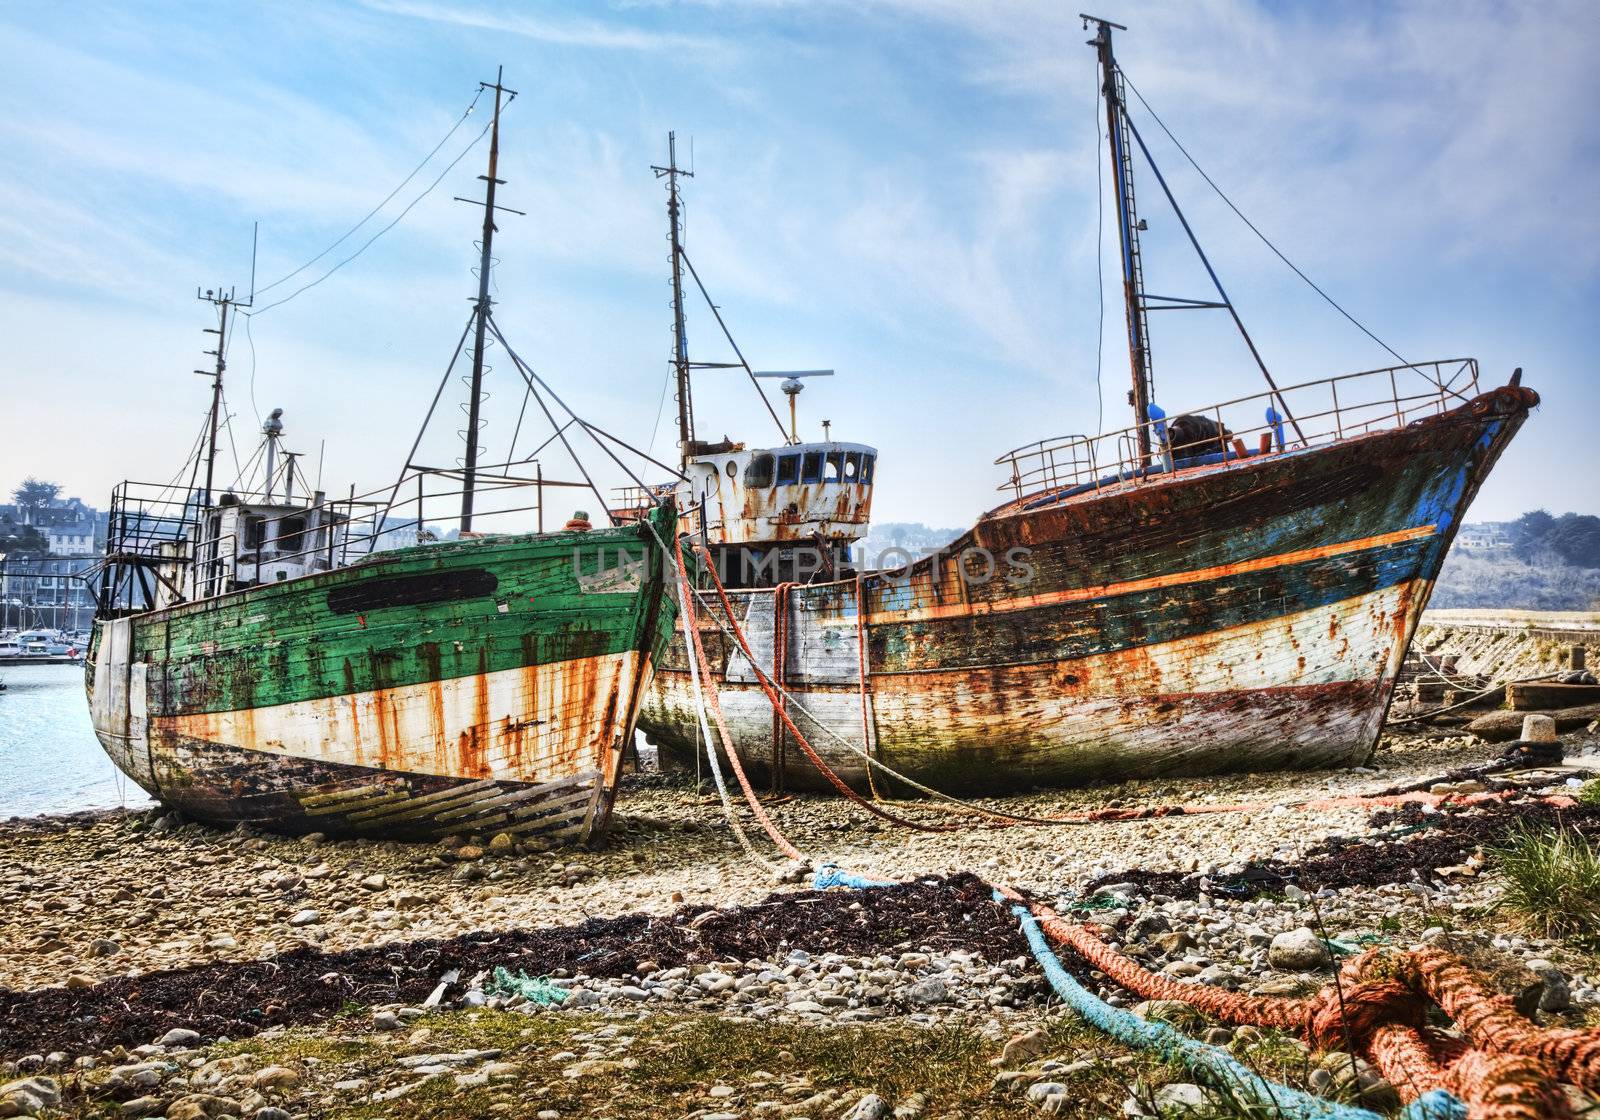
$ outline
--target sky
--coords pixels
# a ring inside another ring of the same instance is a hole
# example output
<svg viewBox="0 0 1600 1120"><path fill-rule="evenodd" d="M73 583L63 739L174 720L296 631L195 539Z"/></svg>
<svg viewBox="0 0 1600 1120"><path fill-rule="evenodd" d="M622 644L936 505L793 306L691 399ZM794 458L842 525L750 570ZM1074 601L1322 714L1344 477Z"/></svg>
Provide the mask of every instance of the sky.
<svg viewBox="0 0 1600 1120"><path fill-rule="evenodd" d="M500 200L493 278L497 320L518 353L584 418L664 459L675 459L665 192L651 171L678 133L688 253L747 357L757 369L834 368L800 396L801 431L879 447L874 519L960 526L1003 499L998 454L1044 437L1125 427L1128 362L1093 59L1074 4L921 0L496 3L491 0L367 0L358 3L0 5L0 490L38 474L99 505L120 478L166 481L179 471L206 414L213 313L196 288L251 288L252 230L259 224L254 313L229 342L226 384L233 443L246 461L266 411L282 406L288 444L330 492L386 486L402 465L470 312L481 210L452 198L481 194L488 101L462 114L499 65L517 96L503 115ZM1117 55L1129 79L1220 188L1303 271L1407 361L1475 356L1490 387L1519 367L1545 399L1478 498L1471 520L1508 519L1533 506L1600 514L1597 355L1600 332L1600 10L1585 2L1282 3L1093 1L1119 24ZM1231 212L1141 108L1134 119L1275 377L1285 385L1395 362L1298 279ZM1156 398L1170 413L1259 392L1260 378L1226 315L1199 311L1152 316ZM1209 299L1208 284L1144 165L1137 167L1150 291ZM771 446L778 434L740 370L696 374L697 434ZM490 352L485 460L504 459L525 397L508 358ZM451 377L418 459L439 464L458 456L465 388ZM707 309L691 302L687 329L697 361L732 357ZM627 481L606 457L579 447L603 487ZM547 475L577 477L553 447L540 458ZM519 454L549 435L526 419ZM334 244L393 191L371 221Z"/></svg>

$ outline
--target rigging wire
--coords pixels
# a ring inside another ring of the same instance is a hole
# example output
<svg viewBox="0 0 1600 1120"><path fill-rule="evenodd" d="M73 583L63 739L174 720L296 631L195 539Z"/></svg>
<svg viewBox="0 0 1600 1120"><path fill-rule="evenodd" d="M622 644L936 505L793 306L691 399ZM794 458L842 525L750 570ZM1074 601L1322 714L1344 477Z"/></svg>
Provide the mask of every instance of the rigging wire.
<svg viewBox="0 0 1600 1120"><path fill-rule="evenodd" d="M1155 112L1143 95L1127 76L1125 71L1118 67L1124 82L1134 93L1150 116L1201 177L1248 228L1288 267L1334 309L1402 364L1415 369L1413 364L1378 337L1313 281L1280 250L1234 203L1202 168Z"/></svg>
<svg viewBox="0 0 1600 1120"><path fill-rule="evenodd" d="M385 207L407 185L416 177L459 129L474 110L484 91L482 86L463 113L444 136L397 186L352 227L313 258L279 279L257 289L256 294L262 294L282 284L318 262L354 234Z"/></svg>
<svg viewBox="0 0 1600 1120"><path fill-rule="evenodd" d="M1098 316L1096 364L1097 414L1096 435L1102 434L1104 430L1103 362L1105 301L1103 282L1103 234L1104 202L1103 167L1097 151L1095 161L1097 176L1097 230L1096 249ZM1096 124L1097 150L1100 136L1099 75L1096 69L1096 95L1092 102Z"/></svg>
<svg viewBox="0 0 1600 1120"><path fill-rule="evenodd" d="M392 220L376 232L353 253L341 260L320 277L302 286L283 298L249 313L250 318L288 302L304 292L318 285L365 252L372 244L405 218L413 208L432 192L449 173L487 134L492 126L492 121L441 171L439 175Z"/></svg>
<svg viewBox="0 0 1600 1120"><path fill-rule="evenodd" d="M247 313L245 317L245 331L250 353L250 374L248 384L250 402L258 423L263 423L260 410L255 397L255 388L257 365L257 359L251 331L251 318Z"/></svg>

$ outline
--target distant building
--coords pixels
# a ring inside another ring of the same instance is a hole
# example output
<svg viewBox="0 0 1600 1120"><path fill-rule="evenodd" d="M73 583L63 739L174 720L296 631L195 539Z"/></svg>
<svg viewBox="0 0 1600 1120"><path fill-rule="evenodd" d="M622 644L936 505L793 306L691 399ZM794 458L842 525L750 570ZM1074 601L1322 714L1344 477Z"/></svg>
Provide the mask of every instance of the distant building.
<svg viewBox="0 0 1600 1120"><path fill-rule="evenodd" d="M108 516L74 497L55 500L43 507L31 508L13 504L0 504L0 524L33 527L45 543L45 549L14 549L0 557L0 630L53 629L73 631L86 630L92 623L96 605L85 576L103 549L108 522Z"/></svg>
<svg viewBox="0 0 1600 1120"><path fill-rule="evenodd" d="M1511 523L1503 522L1464 523L1459 529L1455 543L1457 548L1470 551L1492 553L1509 553L1514 545L1510 532Z"/></svg>

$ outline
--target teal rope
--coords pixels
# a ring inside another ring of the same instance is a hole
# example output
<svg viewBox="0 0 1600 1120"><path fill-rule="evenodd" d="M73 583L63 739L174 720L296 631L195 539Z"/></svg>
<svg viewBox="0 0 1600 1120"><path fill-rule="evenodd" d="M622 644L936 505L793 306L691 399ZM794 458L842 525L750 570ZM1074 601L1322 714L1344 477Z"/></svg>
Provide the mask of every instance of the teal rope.
<svg viewBox="0 0 1600 1120"><path fill-rule="evenodd" d="M1085 988L1064 969L1034 915L1022 904L1011 907L1021 922L1022 931L1053 990L1075 1012L1100 1031L1137 1048L1158 1051L1287 1120L1383 1120L1377 1112L1328 1100L1258 1076L1223 1048L1192 1039L1165 1022L1145 1019L1106 1003ZM1400 1120L1468 1120L1466 1104L1450 1092L1437 1088L1421 1095L1400 1113ZM817 868L813 880L814 890L835 887L866 889L895 885L848 872L830 863ZM993 898L1002 905L1009 901L996 890Z"/></svg>
<svg viewBox="0 0 1600 1120"><path fill-rule="evenodd" d="M1145 1019L1104 1002L1077 982L1062 966L1034 915L1022 904L1014 904L1011 909L1019 919L1027 941L1053 989L1073 1011L1096 1028L1122 1042L1146 1050L1157 1050L1253 1103L1273 1110L1273 1114L1294 1120L1380 1120L1379 1113L1333 1102L1260 1077L1222 1048L1192 1039L1165 1022ZM1442 1089L1423 1094L1401 1113L1402 1120L1467 1120L1466 1104ZM994 898L1003 905L1007 900L996 890Z"/></svg>
<svg viewBox="0 0 1600 1120"><path fill-rule="evenodd" d="M819 866L813 877L813 889L822 890L834 887L844 887L854 889L864 889L897 885L888 881L870 879L844 870L832 863Z"/></svg>

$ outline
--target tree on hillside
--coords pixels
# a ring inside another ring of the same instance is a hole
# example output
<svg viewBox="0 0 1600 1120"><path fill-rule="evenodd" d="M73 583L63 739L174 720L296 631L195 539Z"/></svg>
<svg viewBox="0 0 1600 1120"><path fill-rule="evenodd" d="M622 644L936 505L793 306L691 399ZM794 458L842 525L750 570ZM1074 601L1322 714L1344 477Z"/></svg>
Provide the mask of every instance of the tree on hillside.
<svg viewBox="0 0 1600 1120"><path fill-rule="evenodd" d="M1517 557L1525 562L1531 562L1536 554L1548 547L1546 538L1556 526L1558 520L1546 510L1540 509L1525 513L1512 524L1509 530L1513 551Z"/></svg>
<svg viewBox="0 0 1600 1120"><path fill-rule="evenodd" d="M1571 565L1586 568L1600 568L1600 517L1568 513L1555 520L1554 525L1544 538L1544 544Z"/></svg>
<svg viewBox="0 0 1600 1120"><path fill-rule="evenodd" d="M47 551L47 543L45 539L34 526L19 524L8 518L0 518L0 553L6 554L30 552L41 553Z"/></svg>
<svg viewBox="0 0 1600 1120"><path fill-rule="evenodd" d="M60 487L57 483L46 482L30 475L12 491L13 500L25 510L34 513L49 506L59 494Z"/></svg>

